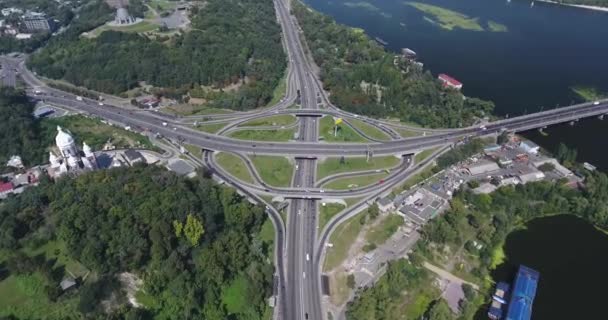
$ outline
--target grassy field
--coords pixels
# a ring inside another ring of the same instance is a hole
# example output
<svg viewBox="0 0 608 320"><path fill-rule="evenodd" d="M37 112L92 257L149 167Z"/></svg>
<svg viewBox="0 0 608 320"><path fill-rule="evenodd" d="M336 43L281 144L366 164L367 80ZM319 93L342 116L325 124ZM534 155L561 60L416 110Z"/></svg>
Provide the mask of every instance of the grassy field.
<svg viewBox="0 0 608 320"><path fill-rule="evenodd" d="M437 147L438 148L433 148L424 150L416 154L414 159L415 161L415 163L419 163L430 156L434 152L439 148Z"/></svg>
<svg viewBox="0 0 608 320"><path fill-rule="evenodd" d="M286 126L295 123L296 119L293 115L276 115L273 116L257 119L252 120L239 125L239 127L244 127L265 126Z"/></svg>
<svg viewBox="0 0 608 320"><path fill-rule="evenodd" d="M359 216L366 213L362 212L339 225L332 234L329 242L333 244L333 248L328 248L324 263L323 270L328 271L333 269L340 265L348 256L348 251L362 229L362 225L359 220Z"/></svg>
<svg viewBox="0 0 608 320"><path fill-rule="evenodd" d="M144 20L136 24L125 26L111 26L106 24L99 27L87 33L86 36L90 38L98 37L102 33L105 31L110 31L110 30L114 31L134 33L141 33L153 31L157 31L161 25L148 21Z"/></svg>
<svg viewBox="0 0 608 320"><path fill-rule="evenodd" d="M242 130L233 132L229 134L230 137L243 140L262 141L288 141L293 139L295 131L295 129L279 129L277 130Z"/></svg>
<svg viewBox="0 0 608 320"><path fill-rule="evenodd" d="M225 153L221 152L216 155L216 162L224 169L229 173L239 179L246 182L253 183L255 182L249 171L244 161L239 157L233 154L229 153Z"/></svg>
<svg viewBox="0 0 608 320"><path fill-rule="evenodd" d="M268 247L268 253L267 258L272 261L274 254L274 242L275 232L274 227L270 218L266 218L266 219L259 233L257 234L256 238L262 242L267 249Z"/></svg>
<svg viewBox="0 0 608 320"><path fill-rule="evenodd" d="M375 139L386 141L390 140L390 137L385 133L379 129L375 127L360 120L354 119L352 119L348 122L364 133L368 136Z"/></svg>
<svg viewBox="0 0 608 320"><path fill-rule="evenodd" d="M340 158L328 158L317 165L317 180L327 176L339 173L348 172L383 169L395 167L399 164L400 160L399 158L392 156L385 156L383 157L376 157L367 162L365 157L345 157L344 165L340 163Z"/></svg>
<svg viewBox="0 0 608 320"><path fill-rule="evenodd" d="M398 133L404 138L420 136L423 134L422 132L414 131L406 129L398 128L394 128L394 130Z"/></svg>
<svg viewBox="0 0 608 320"><path fill-rule="evenodd" d="M330 286L330 294L331 292L330 298L331 302L335 305L341 305L346 301L348 297L350 292L350 287L349 289L347 285L347 281L348 273L340 271L335 273L331 276L329 280Z"/></svg>
<svg viewBox="0 0 608 320"><path fill-rule="evenodd" d="M373 243L377 246L379 246L386 242L398 229L402 225L404 224L404 220L401 216L394 214L390 214L382 218L382 220L376 225L368 230L366 235L366 239L369 243Z"/></svg>
<svg viewBox="0 0 608 320"><path fill-rule="evenodd" d="M277 187L286 187L290 185L294 167L292 163L290 163L288 159L284 157L266 156L258 155L250 158L263 181L270 185Z"/></svg>
<svg viewBox="0 0 608 320"><path fill-rule="evenodd" d="M198 159L202 159L203 152L202 151L200 147L188 144L184 144L185 149L190 153L190 154Z"/></svg>
<svg viewBox="0 0 608 320"><path fill-rule="evenodd" d="M200 124L194 127L197 130L204 132L211 133L215 133L226 126L229 123L213 123L211 124Z"/></svg>
<svg viewBox="0 0 608 320"><path fill-rule="evenodd" d="M209 108L204 105L192 104L180 104L176 105L164 107L164 111L172 114L186 116L194 115L221 114L227 114L235 112L233 110L227 109Z"/></svg>
<svg viewBox="0 0 608 320"><path fill-rule="evenodd" d="M11 275L0 282L0 317L13 315L21 319L46 319L52 316L53 319L76 319L81 317L76 308L78 302L75 298L61 299L57 302L51 302L47 297L45 290L46 281L38 272L28 275ZM55 268L64 267L67 274L72 274L76 276L84 276L88 271L84 266L69 257L64 243L59 241L51 241L37 248L25 248L21 250L29 256L33 256L41 254L45 255L47 259L56 259Z"/></svg>
<svg viewBox="0 0 608 320"><path fill-rule="evenodd" d="M75 115L56 118L47 118L42 121L43 129L46 133L42 136L54 137L58 125L69 130L73 135L79 145L84 141L95 150L101 150L104 144L109 140L117 149L128 148L142 148L154 150L160 150L152 144L148 138L140 134L125 130L119 127L107 125L99 120L85 117L80 115Z"/></svg>
<svg viewBox="0 0 608 320"><path fill-rule="evenodd" d="M598 89L594 87L584 86L575 86L570 88L575 94L586 101L593 101L601 99L608 97L608 93L604 93L602 92Z"/></svg>
<svg viewBox="0 0 608 320"><path fill-rule="evenodd" d="M471 18L468 16L461 13L437 6L418 2L406 2L406 4L411 6L434 18L434 19L425 16L426 19L446 30L452 30L455 28L472 31L484 31L484 29L479 23L477 18Z"/></svg>
<svg viewBox="0 0 608 320"><path fill-rule="evenodd" d="M344 123L339 125L340 128L337 133L337 136L334 136L334 118L330 116L326 116L320 119L319 130L320 130L319 135L323 137L325 141L332 142L363 142L368 141L360 135L353 130L350 126Z"/></svg>
<svg viewBox="0 0 608 320"><path fill-rule="evenodd" d="M362 187L377 183L382 179L389 175L385 172L382 173L352 177L342 178L330 181L330 182L323 185L324 188L336 190L343 190L353 188Z"/></svg>
<svg viewBox="0 0 608 320"><path fill-rule="evenodd" d="M334 203L326 203L324 207L322 204L319 208L320 208L318 224L319 230L323 230L324 227L331 218L344 209L345 209L345 206L340 204Z"/></svg>

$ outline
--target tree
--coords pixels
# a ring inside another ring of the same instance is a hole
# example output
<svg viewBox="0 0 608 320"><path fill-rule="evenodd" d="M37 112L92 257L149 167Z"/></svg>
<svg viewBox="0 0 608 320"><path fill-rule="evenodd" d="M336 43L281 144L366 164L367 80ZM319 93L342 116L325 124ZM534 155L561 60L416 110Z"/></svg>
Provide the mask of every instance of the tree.
<svg viewBox="0 0 608 320"><path fill-rule="evenodd" d="M175 234L175 236L179 238L181 236L183 229L183 225L180 221L174 220L173 223L174 230Z"/></svg>
<svg viewBox="0 0 608 320"><path fill-rule="evenodd" d="M356 285L355 277L354 274L349 274L347 277L347 285L350 289L354 289Z"/></svg>
<svg viewBox="0 0 608 320"><path fill-rule="evenodd" d="M555 170L555 165L553 163L547 162L539 166L538 167L539 170L543 172L549 172Z"/></svg>
<svg viewBox="0 0 608 320"><path fill-rule="evenodd" d="M446 302L442 299L440 299L434 303L430 310L429 309L428 318L430 320L450 320L454 319L454 316L452 312Z"/></svg>
<svg viewBox="0 0 608 320"><path fill-rule="evenodd" d="M204 231L202 223L195 217L193 215L189 214L187 217L186 223L184 227L184 235L189 241L192 246L198 246L200 237L203 235Z"/></svg>

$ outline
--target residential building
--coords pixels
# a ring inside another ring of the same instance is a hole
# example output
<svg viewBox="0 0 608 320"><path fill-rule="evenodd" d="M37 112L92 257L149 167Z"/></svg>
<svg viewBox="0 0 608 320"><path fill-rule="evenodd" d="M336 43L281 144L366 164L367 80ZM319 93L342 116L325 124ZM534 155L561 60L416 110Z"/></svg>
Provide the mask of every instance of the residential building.
<svg viewBox="0 0 608 320"><path fill-rule="evenodd" d="M132 149L127 149L124 154L127 160L131 166L132 166L137 163L146 163L145 159L141 153L137 151Z"/></svg>
<svg viewBox="0 0 608 320"><path fill-rule="evenodd" d="M50 32L54 30L54 23L52 19L47 18L45 14L32 12L28 12L23 18L23 20L25 27L28 32Z"/></svg>
<svg viewBox="0 0 608 320"><path fill-rule="evenodd" d="M471 175L475 176L476 175L484 174L495 171L500 170L500 167L494 162L482 160L478 162L469 166L468 167L467 169Z"/></svg>
<svg viewBox="0 0 608 320"><path fill-rule="evenodd" d="M535 143L529 140L525 140L520 142L519 147L526 152L535 155L539 153L540 147Z"/></svg>
<svg viewBox="0 0 608 320"><path fill-rule="evenodd" d="M378 207L381 212L384 213L394 210L395 208L394 204L392 199L388 197L386 197L379 199L377 202Z"/></svg>
<svg viewBox="0 0 608 320"><path fill-rule="evenodd" d="M463 85L462 83L457 80L446 74L439 74L438 78L442 83L444 87L447 87L452 88L458 90L462 89Z"/></svg>

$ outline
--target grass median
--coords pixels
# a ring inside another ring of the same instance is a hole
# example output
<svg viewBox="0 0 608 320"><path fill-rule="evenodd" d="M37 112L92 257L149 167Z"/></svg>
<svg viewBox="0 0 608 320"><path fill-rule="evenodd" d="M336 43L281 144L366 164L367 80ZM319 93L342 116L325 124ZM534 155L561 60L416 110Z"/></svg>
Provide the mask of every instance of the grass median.
<svg viewBox="0 0 608 320"><path fill-rule="evenodd" d="M322 204L320 207L318 224L319 230L323 230L324 227L331 218L344 209L345 209L345 206L341 204L337 203L325 203L325 205Z"/></svg>
<svg viewBox="0 0 608 320"><path fill-rule="evenodd" d="M262 180L271 186L280 187L287 187L290 185L294 168L293 164L285 157L269 156L264 156L258 155L250 157L250 158Z"/></svg>
<svg viewBox="0 0 608 320"><path fill-rule="evenodd" d="M329 116L326 116L320 119L319 130L320 137L323 137L324 140L328 142L364 142L369 141L363 137L356 132L352 127L345 123L338 125L339 129L335 132L335 123L333 117Z"/></svg>
<svg viewBox="0 0 608 320"><path fill-rule="evenodd" d="M324 188L335 190L344 190L354 188L362 187L377 183L380 183L380 181L388 176L387 172L382 172L384 173L373 174L351 177L347 177L333 180L323 185Z"/></svg>
<svg viewBox="0 0 608 320"><path fill-rule="evenodd" d="M215 133L226 126L229 123L214 123L210 124L199 124L193 128L199 131L210 133Z"/></svg>
<svg viewBox="0 0 608 320"><path fill-rule="evenodd" d="M242 140L261 141L277 141L282 142L292 140L294 136L295 130L293 129L279 129L277 130L241 130L232 132L229 136L233 138Z"/></svg>
<svg viewBox="0 0 608 320"><path fill-rule="evenodd" d="M345 157L343 164L340 158L328 158L321 162L317 167L317 179L320 179L330 175L347 172L352 172L370 170L388 169L397 166L401 162L399 158L392 156L385 156L381 157L374 157L368 162L365 157Z"/></svg>
<svg viewBox="0 0 608 320"><path fill-rule="evenodd" d="M229 153L222 153L224 152L216 154L216 161L222 168L235 177L242 181L250 183L254 183L254 180L249 171L244 161L239 157L233 154Z"/></svg>
<svg viewBox="0 0 608 320"><path fill-rule="evenodd" d="M277 115L273 116L267 117L251 120L239 125L239 127L244 127L267 126L286 126L295 123L296 119L293 115Z"/></svg>
<svg viewBox="0 0 608 320"><path fill-rule="evenodd" d="M349 123L361 131L366 135L371 138L384 141L389 141L390 137L385 133L379 129L358 119L351 119L350 118Z"/></svg>

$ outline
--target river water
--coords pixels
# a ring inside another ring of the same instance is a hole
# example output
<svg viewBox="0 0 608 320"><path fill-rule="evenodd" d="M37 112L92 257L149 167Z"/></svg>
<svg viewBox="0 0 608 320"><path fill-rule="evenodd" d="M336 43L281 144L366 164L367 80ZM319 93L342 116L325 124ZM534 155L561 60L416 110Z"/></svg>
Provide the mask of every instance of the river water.
<svg viewBox="0 0 608 320"><path fill-rule="evenodd" d="M524 264L540 272L540 281L533 307L533 320L580 319L606 319L605 297L608 286L608 235L598 230L582 219L569 215L560 215L532 220L525 229L513 232L507 238L504 249L508 259L494 271L492 276L495 280L512 282L518 266ZM487 307L481 310L475 319L486 319Z"/></svg>
<svg viewBox="0 0 608 320"><path fill-rule="evenodd" d="M538 2L531 8L529 1L475 0L421 0L420 3L428 4L463 14L474 20L483 31L464 30L459 28L448 30L439 25L437 17L430 13L421 11L410 2L395 0L305 0L314 9L330 15L340 23L364 29L372 38L378 37L387 42L387 49L397 52L405 46L417 52L421 62L434 74L447 73L464 83L464 94L493 101L496 105L496 114L503 116L512 116L544 109L567 105L581 100L570 88L577 86L593 87L603 92L608 92L608 13L546 4ZM573 125L557 126L545 130L548 136L541 135L534 131L525 134L549 150L555 150L559 142L565 142L579 151L579 161L588 161L603 169L608 169L608 150L598 147L608 134L608 120L590 119ZM503 31L499 32L491 31L489 24L498 25Z"/></svg>

